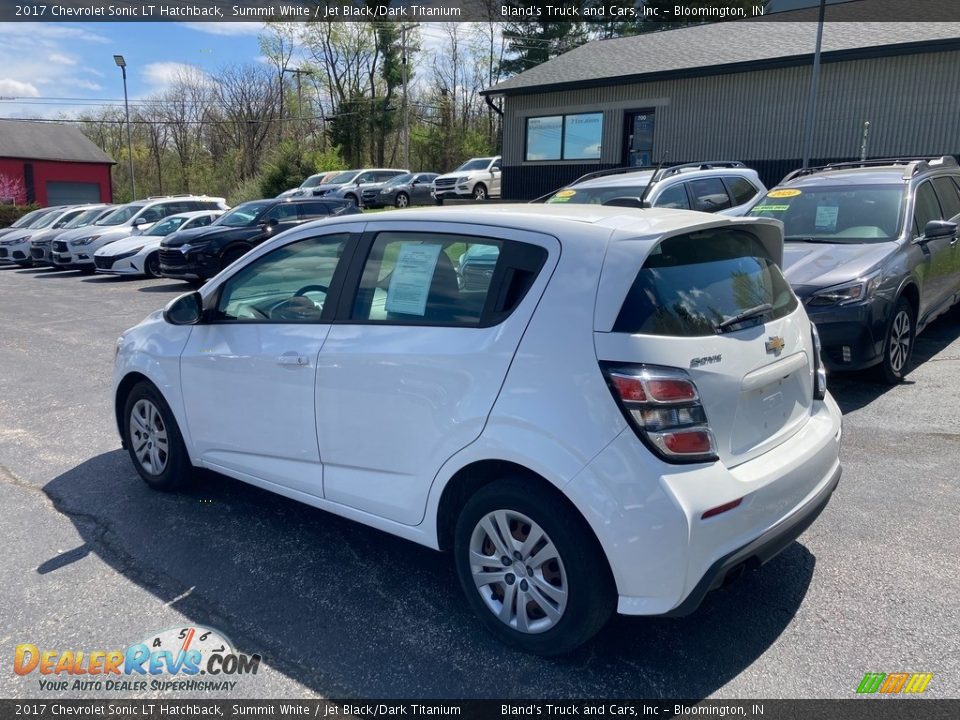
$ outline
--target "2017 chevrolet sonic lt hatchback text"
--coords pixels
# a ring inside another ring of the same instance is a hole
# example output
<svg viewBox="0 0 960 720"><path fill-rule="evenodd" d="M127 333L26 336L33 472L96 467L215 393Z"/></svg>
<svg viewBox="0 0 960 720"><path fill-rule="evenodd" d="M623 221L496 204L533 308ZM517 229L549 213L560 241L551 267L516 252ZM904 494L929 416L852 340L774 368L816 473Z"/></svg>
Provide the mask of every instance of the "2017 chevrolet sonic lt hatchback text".
<svg viewBox="0 0 960 720"><path fill-rule="evenodd" d="M781 223L767 218L734 218L675 210L582 206L505 205L335 217L297 227L263 243L209 281L200 291L182 296L118 338L115 366L115 410L120 433L139 474L152 488L174 489L188 480L192 466L207 468L437 549L450 548L468 601L491 631L513 646L542 655L566 652L592 637L615 610L630 615L684 615L694 610L709 590L786 548L822 511L840 478L841 412L826 390L816 331L780 271L783 243ZM483 255L485 272L461 278L459 260Z"/></svg>

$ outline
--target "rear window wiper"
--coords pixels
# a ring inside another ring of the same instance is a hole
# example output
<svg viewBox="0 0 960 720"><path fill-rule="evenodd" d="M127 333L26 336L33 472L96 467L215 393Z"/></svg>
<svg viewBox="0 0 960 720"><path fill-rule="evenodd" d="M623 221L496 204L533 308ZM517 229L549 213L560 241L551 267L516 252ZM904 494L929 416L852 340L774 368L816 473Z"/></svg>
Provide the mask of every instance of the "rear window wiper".
<svg viewBox="0 0 960 720"><path fill-rule="evenodd" d="M725 332L730 328L747 320L757 317L766 313L774 308L770 303L764 303L741 312L734 316L723 321L716 325L717 332Z"/></svg>

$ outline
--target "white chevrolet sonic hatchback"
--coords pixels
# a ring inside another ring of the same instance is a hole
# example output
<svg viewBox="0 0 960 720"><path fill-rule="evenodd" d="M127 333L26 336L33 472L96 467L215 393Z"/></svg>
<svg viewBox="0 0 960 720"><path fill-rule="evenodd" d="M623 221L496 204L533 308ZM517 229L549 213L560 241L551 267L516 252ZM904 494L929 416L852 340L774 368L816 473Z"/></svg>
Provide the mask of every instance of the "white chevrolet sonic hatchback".
<svg viewBox="0 0 960 720"><path fill-rule="evenodd" d="M467 599L488 629L513 646L538 654L562 654L589 639L615 610L630 615L684 615L694 610L708 591L786 548L823 510L840 477L841 414L826 389L815 330L781 273L782 225L763 218L739 219L675 210L503 205L489 208L432 209L336 218L284 232L224 270L200 290L173 301L118 339L115 369L116 422L136 469L149 485L166 491L186 482L192 466L210 469L437 549L451 548Z"/></svg>

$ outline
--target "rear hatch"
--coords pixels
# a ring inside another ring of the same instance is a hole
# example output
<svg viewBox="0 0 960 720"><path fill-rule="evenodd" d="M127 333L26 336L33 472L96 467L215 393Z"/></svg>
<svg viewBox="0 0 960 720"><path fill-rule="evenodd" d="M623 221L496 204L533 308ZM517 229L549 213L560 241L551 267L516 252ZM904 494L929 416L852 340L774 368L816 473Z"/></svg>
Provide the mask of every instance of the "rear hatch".
<svg viewBox="0 0 960 720"><path fill-rule="evenodd" d="M609 378L621 378L610 384L629 421L652 449L663 434L644 430L698 425L713 435L711 452L673 460L702 461L709 454L731 468L765 453L797 433L810 418L817 366L810 323L778 266L783 254L780 226L734 220L727 223L654 241L626 241L612 244L606 260L598 305L595 341L598 358ZM651 385L649 378L675 378L668 384ZM628 387L631 377L638 377L634 396ZM696 386L685 390L684 377Z"/></svg>

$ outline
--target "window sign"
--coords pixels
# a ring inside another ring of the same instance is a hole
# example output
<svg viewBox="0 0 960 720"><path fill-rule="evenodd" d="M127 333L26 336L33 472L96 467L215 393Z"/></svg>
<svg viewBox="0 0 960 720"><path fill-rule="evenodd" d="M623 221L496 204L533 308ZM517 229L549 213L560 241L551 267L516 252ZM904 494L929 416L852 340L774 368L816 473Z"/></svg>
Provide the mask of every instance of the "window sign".
<svg viewBox="0 0 960 720"><path fill-rule="evenodd" d="M434 274L442 247L438 244L403 243L400 248L391 277L386 302L386 312L420 316L424 316Z"/></svg>

